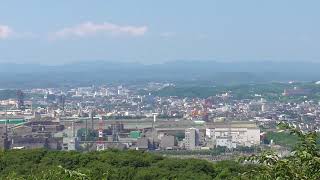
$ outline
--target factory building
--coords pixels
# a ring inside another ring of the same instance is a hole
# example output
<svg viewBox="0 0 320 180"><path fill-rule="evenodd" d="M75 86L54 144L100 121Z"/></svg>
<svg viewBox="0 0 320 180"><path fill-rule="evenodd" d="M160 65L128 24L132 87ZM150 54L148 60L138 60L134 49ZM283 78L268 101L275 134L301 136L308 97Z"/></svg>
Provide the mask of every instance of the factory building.
<svg viewBox="0 0 320 180"><path fill-rule="evenodd" d="M232 122L228 123L222 122L217 123L209 124L206 125L206 136L207 138L212 140L214 146L224 146L230 148L235 148L238 146L249 146L259 145L260 143L260 130L255 123L246 121L248 122Z"/></svg>
<svg viewBox="0 0 320 180"><path fill-rule="evenodd" d="M163 136L161 139L160 148L163 149L168 150L173 149L177 146L177 142L175 136L169 135L165 135L167 136Z"/></svg>

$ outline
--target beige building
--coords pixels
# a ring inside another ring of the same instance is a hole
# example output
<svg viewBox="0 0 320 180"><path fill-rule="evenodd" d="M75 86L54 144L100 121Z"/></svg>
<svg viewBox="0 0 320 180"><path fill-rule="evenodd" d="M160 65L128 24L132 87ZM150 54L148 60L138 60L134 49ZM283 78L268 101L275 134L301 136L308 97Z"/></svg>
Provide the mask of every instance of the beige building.
<svg viewBox="0 0 320 180"><path fill-rule="evenodd" d="M230 148L234 148L238 146L249 146L259 145L260 143L260 130L254 122L244 121L240 121L238 122L232 122L228 123L224 122L215 123L206 125L206 137L211 140L213 141L213 145L216 146L224 146Z"/></svg>

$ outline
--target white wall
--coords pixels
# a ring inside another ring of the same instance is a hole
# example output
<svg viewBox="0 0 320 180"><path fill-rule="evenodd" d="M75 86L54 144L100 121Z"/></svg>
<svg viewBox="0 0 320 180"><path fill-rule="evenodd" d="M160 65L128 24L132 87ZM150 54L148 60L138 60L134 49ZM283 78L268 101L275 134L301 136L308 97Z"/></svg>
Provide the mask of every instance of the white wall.
<svg viewBox="0 0 320 180"><path fill-rule="evenodd" d="M231 128L232 143L233 142L242 146L246 146L259 145L260 143L260 129L256 128L257 129L249 128ZM216 141L217 139L226 138L228 137L229 133L229 129L227 128L216 128L214 129L206 129L206 136L212 139L217 143L221 143ZM221 142L222 144L224 143L222 142Z"/></svg>

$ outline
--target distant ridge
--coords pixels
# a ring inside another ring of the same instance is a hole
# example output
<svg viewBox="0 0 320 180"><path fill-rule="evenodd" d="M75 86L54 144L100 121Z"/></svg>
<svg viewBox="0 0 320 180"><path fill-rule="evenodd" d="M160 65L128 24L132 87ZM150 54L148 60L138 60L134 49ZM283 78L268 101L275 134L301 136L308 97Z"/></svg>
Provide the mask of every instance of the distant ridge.
<svg viewBox="0 0 320 180"><path fill-rule="evenodd" d="M100 69L106 69L110 70L115 69L130 69L135 68L144 69L148 68L164 70L162 69L174 69L179 68L190 70L214 70L220 72L287 72L295 71L302 72L318 72L318 68L320 63L310 62L275 62L269 61L255 62L257 61L249 62L229 62L207 61L181 61L171 61L159 64L146 65L139 63L132 63L118 62L94 61L78 62L61 65L54 65L32 64L0 63L0 72L15 72L19 73L24 72L45 71L72 71L76 70L80 71L84 71Z"/></svg>
<svg viewBox="0 0 320 180"><path fill-rule="evenodd" d="M319 67L320 63L288 62L227 62L205 61L175 61L158 64L147 65L136 63L125 63L98 61L90 61L60 65L19 64L4 63L0 64L0 88L5 87L29 87L71 85L75 85L98 84L114 82L130 82L135 83L149 81L168 81L172 82L179 81L208 81L218 83L245 83L258 82L281 81L315 81L319 79L320 75Z"/></svg>

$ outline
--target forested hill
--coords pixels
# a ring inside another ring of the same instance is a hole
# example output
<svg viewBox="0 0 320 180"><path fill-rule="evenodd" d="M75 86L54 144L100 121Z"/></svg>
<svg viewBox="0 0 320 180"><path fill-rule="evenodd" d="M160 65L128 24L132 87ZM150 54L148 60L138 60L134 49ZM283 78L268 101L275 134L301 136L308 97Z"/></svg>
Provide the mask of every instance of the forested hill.
<svg viewBox="0 0 320 180"><path fill-rule="evenodd" d="M135 179L139 180L164 179L192 179L196 180L205 179L229 179L237 177L242 173L249 170L249 166L244 166L234 162L220 162L216 164L204 160L190 159L175 159L138 151L127 151L109 150L101 152L92 152L88 153L53 151L42 150L11 150L0 153L0 179L113 179L117 180L122 179Z"/></svg>

